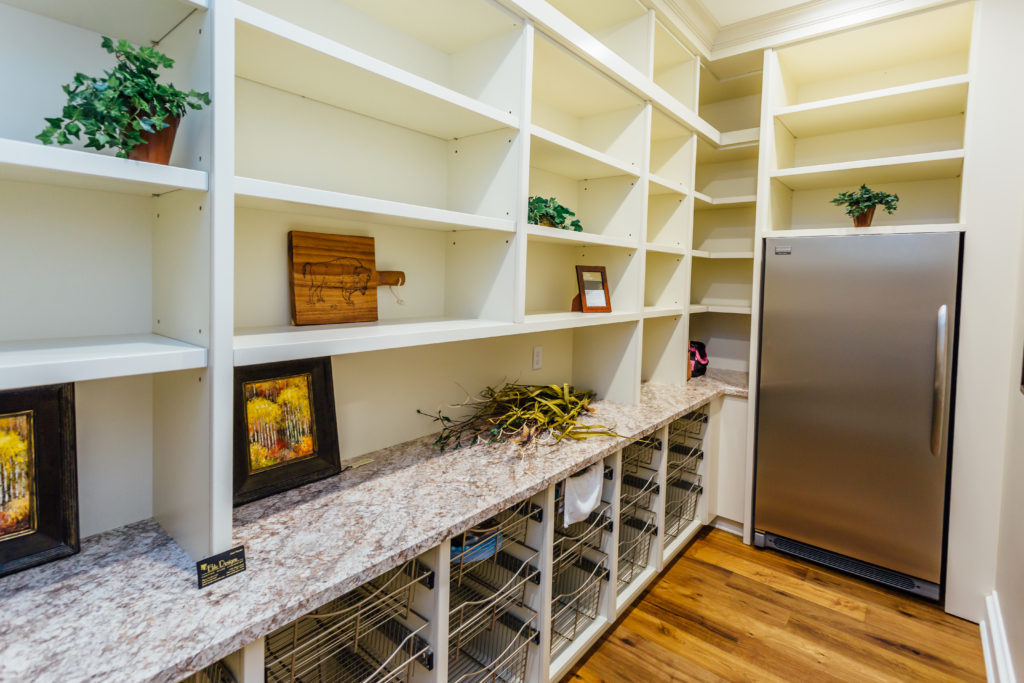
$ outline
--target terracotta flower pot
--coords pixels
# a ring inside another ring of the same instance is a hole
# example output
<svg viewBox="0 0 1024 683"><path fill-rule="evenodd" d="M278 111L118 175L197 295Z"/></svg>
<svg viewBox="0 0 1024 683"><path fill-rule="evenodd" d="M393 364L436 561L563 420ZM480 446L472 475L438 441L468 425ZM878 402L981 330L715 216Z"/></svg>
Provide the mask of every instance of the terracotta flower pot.
<svg viewBox="0 0 1024 683"><path fill-rule="evenodd" d="M867 227L871 225L876 206L872 206L867 212L854 217L854 227Z"/></svg>
<svg viewBox="0 0 1024 683"><path fill-rule="evenodd" d="M146 144L140 144L134 147L128 155L129 159L165 165L169 164L170 157L179 123L181 117L169 117L164 120L169 125L155 133L149 133L145 131L139 132Z"/></svg>

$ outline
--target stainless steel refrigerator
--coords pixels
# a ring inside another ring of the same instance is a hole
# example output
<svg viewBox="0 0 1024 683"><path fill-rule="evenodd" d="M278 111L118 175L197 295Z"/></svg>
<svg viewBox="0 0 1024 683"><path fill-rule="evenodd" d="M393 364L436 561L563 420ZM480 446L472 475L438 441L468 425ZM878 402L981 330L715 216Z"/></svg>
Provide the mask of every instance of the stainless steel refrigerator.
<svg viewBox="0 0 1024 683"><path fill-rule="evenodd" d="M773 548L934 599L940 599L944 571L954 359L956 346L962 241L961 233L770 238L765 241L755 464L754 545Z"/></svg>

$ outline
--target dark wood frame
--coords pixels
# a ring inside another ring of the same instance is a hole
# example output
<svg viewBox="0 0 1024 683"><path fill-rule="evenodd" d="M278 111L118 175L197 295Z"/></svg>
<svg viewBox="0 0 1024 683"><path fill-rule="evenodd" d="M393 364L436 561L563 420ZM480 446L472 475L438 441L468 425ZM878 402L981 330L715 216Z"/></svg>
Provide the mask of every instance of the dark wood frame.
<svg viewBox="0 0 1024 683"><path fill-rule="evenodd" d="M235 368L234 397L234 427L233 504L237 506L341 473L331 362L329 357L319 358L240 367ZM317 447L314 455L261 472L251 474L248 470L248 444L243 387L245 383L270 380L308 373L311 377L312 413Z"/></svg>
<svg viewBox="0 0 1024 683"><path fill-rule="evenodd" d="M0 415L33 410L33 448L36 502L36 531L0 541L0 577L78 553L80 549L79 529L74 384L68 383L0 392Z"/></svg>
<svg viewBox="0 0 1024 683"><path fill-rule="evenodd" d="M579 310L585 313L598 312L611 312L612 310L606 270L605 266L592 266L576 265L577 282L579 293ZM600 272L605 298L606 306L600 307L588 306L586 301L583 272Z"/></svg>

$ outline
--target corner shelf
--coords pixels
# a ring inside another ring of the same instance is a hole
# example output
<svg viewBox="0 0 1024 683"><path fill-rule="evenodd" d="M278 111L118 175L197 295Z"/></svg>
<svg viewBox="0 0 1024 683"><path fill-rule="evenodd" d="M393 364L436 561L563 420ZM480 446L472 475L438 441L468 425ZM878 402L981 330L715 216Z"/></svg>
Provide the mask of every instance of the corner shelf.
<svg viewBox="0 0 1024 683"><path fill-rule="evenodd" d="M573 243L588 245L635 249L639 247L638 242L634 239L596 234L529 224L527 228L527 233L530 239L535 241L561 244Z"/></svg>
<svg viewBox="0 0 1024 683"><path fill-rule="evenodd" d="M668 245L648 242L646 245L646 250L650 252L673 255L685 255L689 252L685 247L672 245Z"/></svg>
<svg viewBox="0 0 1024 683"><path fill-rule="evenodd" d="M450 140L506 128L516 128L519 122L513 115L382 61L243 3L236 3L237 76L442 139ZM335 87L336 83L345 83L345 88Z"/></svg>
<svg viewBox="0 0 1024 683"><path fill-rule="evenodd" d="M678 306L645 306L643 316L646 319L663 317L680 316L686 313L684 307Z"/></svg>
<svg viewBox="0 0 1024 683"><path fill-rule="evenodd" d="M877 234L925 233L938 232L960 232L966 230L966 225L962 223L939 223L935 224L874 225L866 228L852 227L832 227L801 229L781 229L767 230L763 233L765 237L791 237L856 235Z"/></svg>
<svg viewBox="0 0 1024 683"><path fill-rule="evenodd" d="M682 182L677 182L661 176L651 173L649 176L649 187L648 191L650 195L677 195L685 197L690 193Z"/></svg>
<svg viewBox="0 0 1024 683"><path fill-rule="evenodd" d="M752 306L734 305L704 304L690 304L689 309L690 314L712 313L747 315L752 315Z"/></svg>
<svg viewBox="0 0 1024 683"><path fill-rule="evenodd" d="M515 223L510 219L503 219L375 198L244 177L235 177L236 205L248 208L317 216L339 220L350 220L446 231L469 229L515 233Z"/></svg>
<svg viewBox="0 0 1024 683"><path fill-rule="evenodd" d="M721 208L733 208L755 206L757 199L756 195L744 195L714 198L706 194L699 192L694 192L695 210L703 210Z"/></svg>
<svg viewBox="0 0 1024 683"><path fill-rule="evenodd" d="M691 253L694 258L716 259L754 259L754 252L740 251L730 252L724 251L720 252L716 251L694 250Z"/></svg>
<svg viewBox="0 0 1024 683"><path fill-rule="evenodd" d="M11 342L0 343L0 390L32 386L166 372L207 367L207 349L155 334L125 335Z"/></svg>
<svg viewBox="0 0 1024 683"><path fill-rule="evenodd" d="M639 171L630 164L603 153L536 125L532 125L531 132L530 165L575 180L583 180L628 175L639 178Z"/></svg>
<svg viewBox="0 0 1024 683"><path fill-rule="evenodd" d="M864 182L877 183L941 179L958 177L963 171L964 149L880 158L783 169L772 172L771 177L793 190L819 189L845 185L856 186Z"/></svg>
<svg viewBox="0 0 1024 683"><path fill-rule="evenodd" d="M208 174L202 171L137 161L96 153L0 138L0 179L140 195L160 194L174 190L208 191Z"/></svg>
<svg viewBox="0 0 1024 683"><path fill-rule="evenodd" d="M823 135L857 129L871 128L956 115L964 112L967 104L968 76L964 74L900 86L822 100L782 108L775 112L775 119L784 125L793 136L799 138Z"/></svg>

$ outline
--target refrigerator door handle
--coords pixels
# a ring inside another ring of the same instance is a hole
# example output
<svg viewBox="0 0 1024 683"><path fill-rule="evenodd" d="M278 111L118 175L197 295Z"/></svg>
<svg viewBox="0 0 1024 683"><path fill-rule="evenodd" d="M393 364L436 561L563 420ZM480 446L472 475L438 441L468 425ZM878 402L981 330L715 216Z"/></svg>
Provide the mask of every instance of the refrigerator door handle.
<svg viewBox="0 0 1024 683"><path fill-rule="evenodd" d="M947 305L943 304L938 310L937 317L937 331L933 391L933 408L931 430L931 453L938 457L942 441L942 427L946 410L947 342Z"/></svg>

